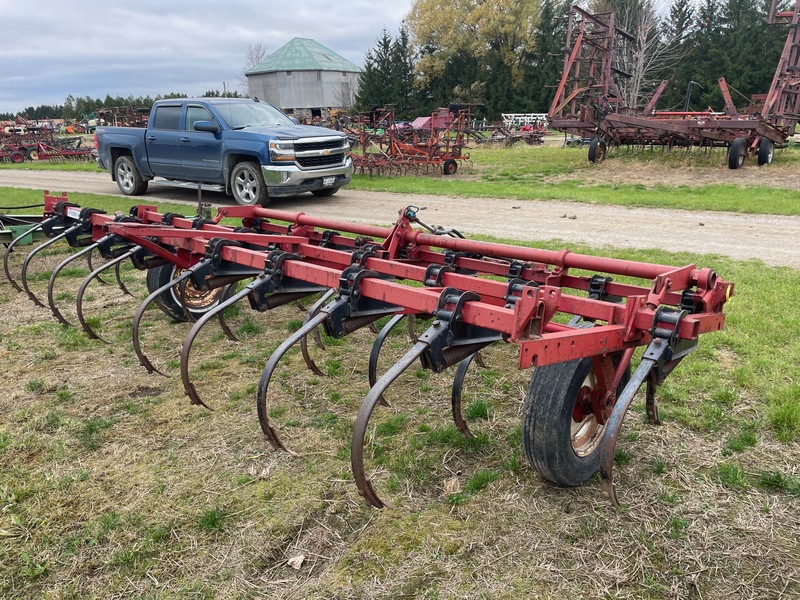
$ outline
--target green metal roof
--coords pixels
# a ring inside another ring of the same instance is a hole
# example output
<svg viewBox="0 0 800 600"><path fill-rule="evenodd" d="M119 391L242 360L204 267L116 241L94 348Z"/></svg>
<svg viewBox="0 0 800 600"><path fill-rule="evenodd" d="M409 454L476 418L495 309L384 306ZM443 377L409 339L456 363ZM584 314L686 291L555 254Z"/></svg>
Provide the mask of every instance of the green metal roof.
<svg viewBox="0 0 800 600"><path fill-rule="evenodd" d="M294 38L252 68L246 71L246 75L251 75L279 71L304 71L309 70L361 72L362 69L314 40L305 38Z"/></svg>

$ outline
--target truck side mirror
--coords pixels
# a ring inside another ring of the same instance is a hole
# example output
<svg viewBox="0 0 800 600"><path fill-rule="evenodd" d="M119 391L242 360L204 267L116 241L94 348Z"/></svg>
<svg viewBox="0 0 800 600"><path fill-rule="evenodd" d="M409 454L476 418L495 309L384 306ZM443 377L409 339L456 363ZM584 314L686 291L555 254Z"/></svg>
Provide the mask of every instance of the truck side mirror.
<svg viewBox="0 0 800 600"><path fill-rule="evenodd" d="M207 132L216 133L220 131L220 128L217 124L207 120L201 120L194 123L194 131L203 131Z"/></svg>

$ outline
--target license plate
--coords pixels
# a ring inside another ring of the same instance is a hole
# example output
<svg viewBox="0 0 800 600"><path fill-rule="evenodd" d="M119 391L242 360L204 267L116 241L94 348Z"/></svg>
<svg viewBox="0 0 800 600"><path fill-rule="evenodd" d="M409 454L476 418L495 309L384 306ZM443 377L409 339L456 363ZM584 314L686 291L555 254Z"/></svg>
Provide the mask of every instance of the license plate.
<svg viewBox="0 0 800 600"><path fill-rule="evenodd" d="M336 178L334 177L324 177L322 181L323 186L328 187L332 186L335 184Z"/></svg>

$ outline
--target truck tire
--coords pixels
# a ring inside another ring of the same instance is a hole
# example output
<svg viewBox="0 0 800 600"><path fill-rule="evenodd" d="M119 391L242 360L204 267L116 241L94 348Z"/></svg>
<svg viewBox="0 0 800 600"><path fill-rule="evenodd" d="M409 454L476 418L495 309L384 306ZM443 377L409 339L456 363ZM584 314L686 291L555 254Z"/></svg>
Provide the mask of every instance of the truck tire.
<svg viewBox="0 0 800 600"><path fill-rule="evenodd" d="M146 192L149 182L142 177L131 156L124 155L119 157L114 164L114 169L115 177L118 187L123 194L131 196L141 195Z"/></svg>
<svg viewBox="0 0 800 600"><path fill-rule="evenodd" d="M312 190L312 194L317 197L327 197L336 194L339 190L338 186L334 188L326 188L318 190Z"/></svg>
<svg viewBox="0 0 800 600"><path fill-rule="evenodd" d="M259 165L253 162L240 162L234 166L231 172L230 181L230 185L234 198L239 205L248 206L258 205L265 206L269 204L269 198L266 185Z"/></svg>

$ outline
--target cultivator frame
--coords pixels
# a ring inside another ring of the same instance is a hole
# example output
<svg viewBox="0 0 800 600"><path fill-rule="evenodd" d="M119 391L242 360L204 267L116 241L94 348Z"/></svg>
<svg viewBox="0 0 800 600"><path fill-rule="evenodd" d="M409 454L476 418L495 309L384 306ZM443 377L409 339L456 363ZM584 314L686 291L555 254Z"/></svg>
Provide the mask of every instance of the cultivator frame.
<svg viewBox="0 0 800 600"><path fill-rule="evenodd" d="M589 159L593 163L604 160L609 145L683 147L728 146L728 165L732 170L742 167L747 156L756 156L759 166L772 162L776 145L781 147L794 133L800 111L800 0L795 0L792 10L780 12L776 10L777 0L773 0L767 21L788 23L788 35L768 94L752 96L753 103L746 113L738 113L725 78L718 81L725 104L724 111L690 111L688 105L691 83L683 111L657 111L656 105L667 84L664 80L643 110L627 106L620 88L621 79L632 77L622 67L621 58L634 50L635 36L615 26L615 13L590 14L576 6L570 8L562 76L548 114L551 127L582 138L590 138Z"/></svg>
<svg viewBox="0 0 800 600"><path fill-rule="evenodd" d="M430 130L417 130L408 124L400 125L396 123L394 110L390 108L376 108L369 112L360 114L355 122L343 128L354 151L352 155L354 169L360 173L398 175L427 173L434 169L440 169L443 175L454 175L463 161L469 161L470 155L464 151L470 120L470 107L466 105L453 105L449 108L432 113Z"/></svg>
<svg viewBox="0 0 800 600"><path fill-rule="evenodd" d="M45 194L44 220L36 226L51 238L29 253L21 266L21 287L9 267L10 244L3 260L9 281L40 306L47 306L61 323L69 324L55 303L55 281L66 265L97 250L108 261L85 277L77 294L77 314L81 327L90 337L101 339L83 316L82 300L89 284L113 267L122 292L129 293L119 278L119 265L126 260L147 271L149 295L136 311L132 328L134 352L148 372L158 372L142 349L138 334L147 305L154 301L172 318L195 321L183 342L180 365L182 384L192 403L207 406L191 381L189 366L192 345L203 325L217 317L227 337L236 340L224 319L224 309L247 297L252 309L264 311L321 294L301 326L267 360L257 391L257 411L262 431L274 449L287 449L269 419L269 381L282 357L298 342L309 370L322 375L307 350L307 340L321 325L330 336L341 338L384 317L391 317L377 336L369 360L370 391L356 416L351 445L351 466L359 492L372 507L389 506L377 494L365 471L363 448L370 418L387 388L415 361L437 373L457 364L451 404L452 416L462 436L472 436L460 409L464 379L471 362L480 362L479 350L499 341L519 346L518 368L536 367L525 402L522 443L529 461L546 479L565 485L580 485L599 469L603 491L617 504L612 475L614 452L622 421L637 391L646 382L647 415L657 423L655 388L697 345L701 334L722 329L725 318L722 309L733 293L733 284L724 282L710 269L691 264L679 267L469 240L456 231L423 223L416 207L404 207L393 227L380 227L256 207L220 207L214 220L159 213L155 206L135 205L128 215L111 215ZM378 356L388 333L404 319L429 318L430 324L404 356L382 375L378 373ZM45 305L29 287L27 273L36 253L62 239L79 250L52 269ZM543 448L556 439L563 455L555 462ZM631 358L640 345L645 349L635 373L630 377ZM241 226L220 225L222 218L241 219ZM643 284L613 281L613 276L647 282Z"/></svg>

